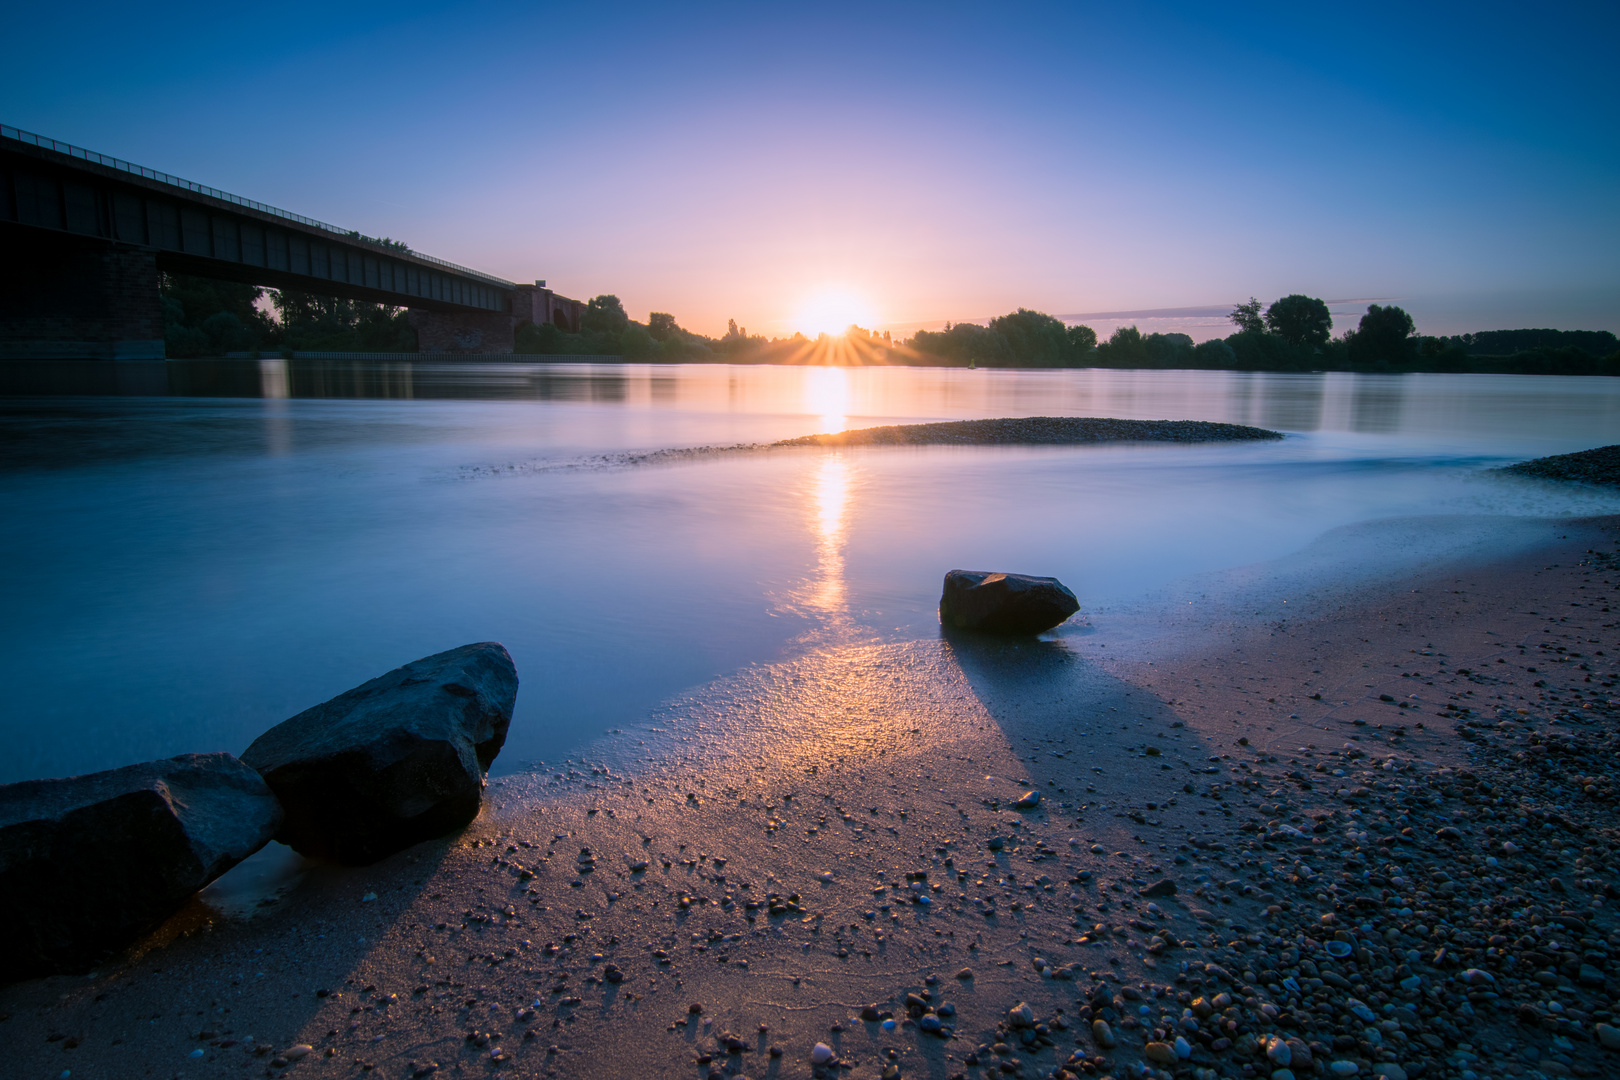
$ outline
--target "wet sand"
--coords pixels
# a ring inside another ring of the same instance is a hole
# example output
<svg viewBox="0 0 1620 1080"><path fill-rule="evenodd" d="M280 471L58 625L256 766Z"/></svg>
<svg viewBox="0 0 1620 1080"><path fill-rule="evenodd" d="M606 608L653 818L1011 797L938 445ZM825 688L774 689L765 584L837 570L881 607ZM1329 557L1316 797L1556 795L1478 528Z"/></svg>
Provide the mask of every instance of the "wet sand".
<svg viewBox="0 0 1620 1080"><path fill-rule="evenodd" d="M0 990L0 1038L11 1075L92 1077L337 1076L809 1076L818 1041L837 1054L824 1076L1127 1075L1184 1037L1192 1060L1152 1065L1168 1076L1270 1076L1276 1063L1245 1052L1269 1032L1295 1039L1295 1076L1330 1060L1393 1076L1612 1075L1620 1056L1593 1041L1620 991L1607 966L1617 935L1612 761L1619 725L1616 518L1561 525L1542 546L1511 559L1435 568L1413 579L1350 590L1309 614L1202 625L1185 650L1122 648L1100 616L1053 641L1016 643L956 637L889 645L854 638L782 664L754 667L667 704L647 725L609 740L598 757L492 783L484 813L467 831L360 870L305 866L244 918L195 904L129 957L90 975L39 980ZM1094 1019L1108 1020L1116 1047L1097 1042ZM924 1012L940 1019L949 1037L918 1028ZM1012 806L1027 791L1043 795L1033 811ZM1007 1014L1022 1001L1037 1028ZM1141 893L1168 878L1174 896Z"/></svg>

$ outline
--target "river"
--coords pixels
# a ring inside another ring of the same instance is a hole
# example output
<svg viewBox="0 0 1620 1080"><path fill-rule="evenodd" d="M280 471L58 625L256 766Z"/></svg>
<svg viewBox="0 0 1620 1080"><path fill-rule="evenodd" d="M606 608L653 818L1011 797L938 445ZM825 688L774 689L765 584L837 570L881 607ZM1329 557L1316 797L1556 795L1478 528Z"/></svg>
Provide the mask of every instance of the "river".
<svg viewBox="0 0 1620 1080"><path fill-rule="evenodd" d="M609 730L641 723L661 700L739 669L838 641L911 639L936 634L940 576L955 566L1058 575L1079 595L1088 619L1184 600L1194 582L1291 557L1346 536L1310 574L1368 573L1371 564L1408 566L1484 543L1512 543L1515 523L1620 511L1620 493L1502 477L1491 466L1620 440L1620 378L582 364L379 363L271 360L122 365L8 365L0 375L0 674L5 684L0 781L83 772L187 751L240 750L271 724L410 659L473 640L504 641L523 681L500 773L568 756ZM638 461L640 451L749 443L878 424L1029 414L1218 420L1274 427L1289 438L1264 444L1034 448L879 448L716 453Z"/></svg>

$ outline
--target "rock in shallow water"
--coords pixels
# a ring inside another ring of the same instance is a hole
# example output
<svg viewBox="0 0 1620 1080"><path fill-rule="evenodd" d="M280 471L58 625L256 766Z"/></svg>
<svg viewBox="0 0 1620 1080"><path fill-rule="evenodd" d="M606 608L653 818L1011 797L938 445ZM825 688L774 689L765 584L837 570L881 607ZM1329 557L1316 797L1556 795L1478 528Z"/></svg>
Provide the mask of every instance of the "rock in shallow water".
<svg viewBox="0 0 1620 1080"><path fill-rule="evenodd" d="M948 627L1005 635L1032 635L1055 627L1079 610L1079 602L1071 591L1054 578L995 572L958 570L946 573L939 609L942 623Z"/></svg>
<svg viewBox="0 0 1620 1080"><path fill-rule="evenodd" d="M287 816L276 838L302 853L361 866L466 825L478 814L484 774L504 744L519 684L510 655L499 643L472 644L414 661L283 722L256 739L241 758L258 771L283 803Z"/></svg>
<svg viewBox="0 0 1620 1080"><path fill-rule="evenodd" d="M200 889L271 840L282 820L281 807L258 773L227 753L191 754L72 778L28 781L0 787L0 982L90 967L160 923Z"/></svg>

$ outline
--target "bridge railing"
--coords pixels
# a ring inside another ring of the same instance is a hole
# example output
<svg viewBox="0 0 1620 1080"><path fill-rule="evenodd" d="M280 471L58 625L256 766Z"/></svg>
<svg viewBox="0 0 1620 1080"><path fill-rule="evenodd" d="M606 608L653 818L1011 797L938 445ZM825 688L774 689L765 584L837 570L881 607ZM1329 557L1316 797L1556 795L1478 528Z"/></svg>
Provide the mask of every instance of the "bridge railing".
<svg viewBox="0 0 1620 1080"><path fill-rule="evenodd" d="M159 182L331 233L352 241L357 240L387 251L391 249L374 238L324 222L90 150L0 124L0 138L7 138ZM515 288L515 283L407 248L404 253L416 259L508 289Z"/></svg>

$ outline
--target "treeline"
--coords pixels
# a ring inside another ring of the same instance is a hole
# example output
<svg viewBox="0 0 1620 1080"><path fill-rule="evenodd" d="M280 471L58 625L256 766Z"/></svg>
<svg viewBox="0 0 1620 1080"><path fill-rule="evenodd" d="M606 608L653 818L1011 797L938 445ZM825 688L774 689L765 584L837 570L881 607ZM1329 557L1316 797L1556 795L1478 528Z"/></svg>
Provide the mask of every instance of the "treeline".
<svg viewBox="0 0 1620 1080"><path fill-rule="evenodd" d="M590 355L613 356L636 362L768 362L762 359L776 347L796 342L809 344L803 336L773 340L750 334L730 319L727 334L717 339L681 328L670 313L652 312L645 324L632 319L617 296L608 293L590 299L580 319L580 333L570 333L553 324L525 324L517 328L515 352L534 355Z"/></svg>
<svg viewBox="0 0 1620 1080"><path fill-rule="evenodd" d="M1051 315L1023 308L988 322L948 324L943 331L919 331L906 342L855 326L835 340L812 341L801 334L779 339L750 334L731 320L726 335L716 338L686 330L668 313L652 312L645 323L631 319L618 297L607 293L589 300L575 334L551 324L519 326L515 351L532 355L599 355L639 362L856 363L1037 368L1086 367L1280 371L1450 372L1585 375L1620 375L1620 341L1609 331L1499 330L1445 337L1417 335L1412 317L1400 307L1371 304L1355 328L1333 337L1332 318L1325 301L1295 293L1267 306L1253 298L1230 312L1234 334L1198 343L1183 333L1143 333L1135 326L1119 327L1103 342L1088 325L1069 326ZM165 275L162 282L167 355L178 358L216 356L242 351L414 352L419 348L405 309L179 275ZM274 318L260 306L267 292Z"/></svg>
<svg viewBox="0 0 1620 1080"><path fill-rule="evenodd" d="M166 353L171 358L222 356L229 352L329 351L412 352L418 349L415 331L408 324L405 309L290 291L265 290L260 287L185 275L164 275L161 283ZM259 305L267 292L276 317L272 318Z"/></svg>
<svg viewBox="0 0 1620 1080"><path fill-rule="evenodd" d="M919 331L896 357L900 362L1007 367L1087 367L1285 371L1448 372L1592 375L1620 375L1620 341L1609 331L1503 330L1448 337L1418 336L1412 317L1400 307L1371 304L1357 326L1334 338L1330 311L1323 300L1294 294L1267 306L1253 298L1231 311L1234 334L1196 344L1185 333L1142 334L1136 326L1119 327L1103 342L1089 326L1069 326L1044 313L1023 309L990 321L988 325L958 324L939 332Z"/></svg>
<svg viewBox="0 0 1620 1080"><path fill-rule="evenodd" d="M948 324L942 332L918 331L905 345L923 357L939 359L957 365L1024 367L1062 367L1089 366L1099 345L1095 331L1086 326L1068 327L1058 319L1040 312L1019 308L1016 312L990 320L988 327L970 323Z"/></svg>
<svg viewBox="0 0 1620 1080"><path fill-rule="evenodd" d="M164 310L166 354L172 358L222 356L230 352L328 351L333 352L418 352L418 340L403 308L182 275L164 275L161 284ZM515 352L534 355L561 354L610 356L645 362L771 362L785 350L810 346L803 334L780 340L749 334L732 320L725 336L713 338L683 329L670 314L653 312L646 323L631 320L618 297L608 294L590 299L582 316L580 333L570 333L552 324L525 324L517 328ZM267 296L274 318L260 304Z"/></svg>

